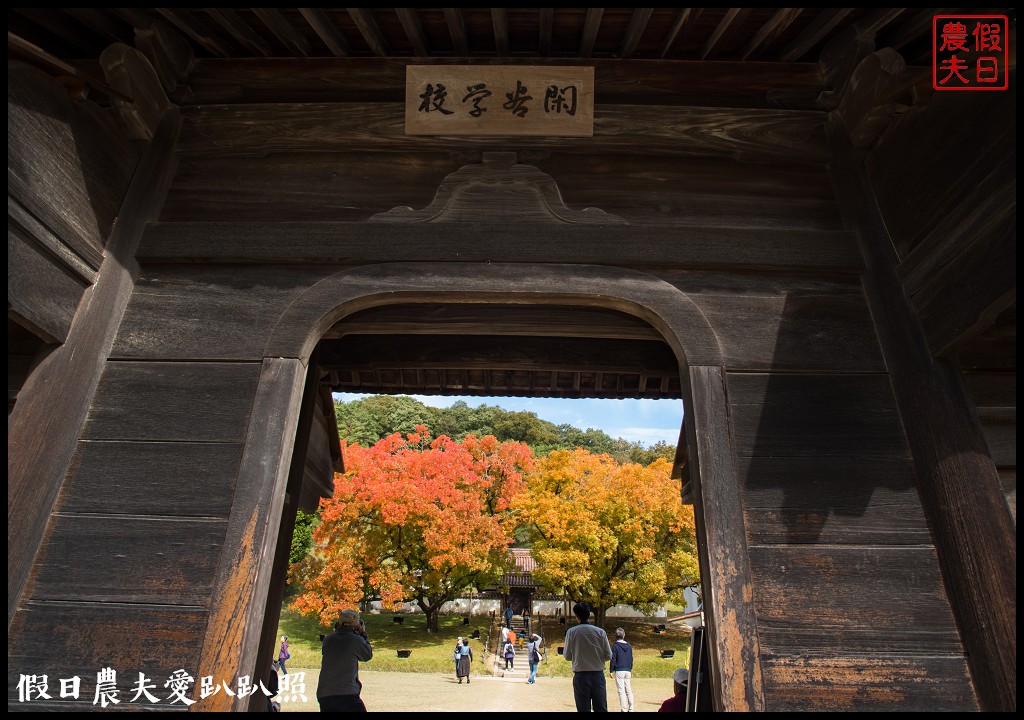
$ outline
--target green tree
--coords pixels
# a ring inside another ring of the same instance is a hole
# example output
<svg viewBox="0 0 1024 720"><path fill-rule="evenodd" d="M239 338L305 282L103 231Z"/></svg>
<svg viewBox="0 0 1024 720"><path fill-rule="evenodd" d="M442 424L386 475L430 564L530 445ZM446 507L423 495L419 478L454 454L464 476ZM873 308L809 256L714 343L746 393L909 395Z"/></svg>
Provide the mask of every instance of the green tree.
<svg viewBox="0 0 1024 720"><path fill-rule="evenodd" d="M307 513L298 509L292 536L289 558L291 565L299 562L305 558L312 543L313 530L318 518L317 513Z"/></svg>

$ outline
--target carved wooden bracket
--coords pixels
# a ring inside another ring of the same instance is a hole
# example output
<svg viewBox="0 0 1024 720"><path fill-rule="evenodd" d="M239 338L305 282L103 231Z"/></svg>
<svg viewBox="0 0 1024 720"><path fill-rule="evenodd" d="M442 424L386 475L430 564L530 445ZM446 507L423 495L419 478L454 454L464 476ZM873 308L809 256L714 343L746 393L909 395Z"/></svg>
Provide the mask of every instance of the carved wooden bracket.
<svg viewBox="0 0 1024 720"><path fill-rule="evenodd" d="M523 223L529 222L615 224L628 224L622 218L592 207L574 210L566 206L554 179L534 166L517 163L516 152L484 152L481 164L467 165L445 177L441 183L431 204L419 211L404 205L370 217L371 222L419 223L424 222Z"/></svg>

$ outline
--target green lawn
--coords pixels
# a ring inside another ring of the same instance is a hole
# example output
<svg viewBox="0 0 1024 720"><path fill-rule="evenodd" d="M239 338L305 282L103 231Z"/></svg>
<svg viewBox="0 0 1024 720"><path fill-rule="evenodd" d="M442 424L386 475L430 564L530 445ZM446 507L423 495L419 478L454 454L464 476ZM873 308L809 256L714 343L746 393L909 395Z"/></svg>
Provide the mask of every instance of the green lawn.
<svg viewBox="0 0 1024 720"><path fill-rule="evenodd" d="M393 623L391 614L374 615L368 614L363 616L374 651L374 658L361 666L367 670L443 673L453 672L452 652L458 636L467 637L477 628L486 639L490 616L473 616L470 625L464 625L462 616L440 616L440 633L426 633L423 615L406 615L402 624ZM654 626L659 620L615 619L605 623L605 629L614 641L615 627L623 627L634 650L633 677L670 677L675 668L688 666L690 633L671 627L663 634L655 634ZM319 668L321 663L319 634L331 632L329 628L320 627L318 620L302 617L284 607L277 636L288 634L291 654L290 667ZM557 654L557 646L564 644L565 626L550 618L541 618L540 631L548 648L547 657L540 670L541 676L571 676L571 665ZM483 639L470 642L474 652L474 673L483 672L482 654ZM660 658L661 649L675 649L675 656L669 660ZM399 648L413 651L409 658L397 658Z"/></svg>

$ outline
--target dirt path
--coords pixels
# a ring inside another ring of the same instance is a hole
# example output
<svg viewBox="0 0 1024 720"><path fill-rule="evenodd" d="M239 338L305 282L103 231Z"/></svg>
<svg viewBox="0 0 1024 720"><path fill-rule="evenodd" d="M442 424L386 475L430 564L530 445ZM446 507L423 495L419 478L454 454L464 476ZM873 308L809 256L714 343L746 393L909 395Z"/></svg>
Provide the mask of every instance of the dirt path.
<svg viewBox="0 0 1024 720"><path fill-rule="evenodd" d="M536 684L530 685L522 678L502 678L484 675L471 678L471 683L459 685L453 674L368 672L360 672L363 689L361 697L370 712L440 712L449 711L492 712L575 712L571 678L555 678L539 677ZM632 683L636 712L656 711L671 692L671 682L663 679L635 679ZM317 711L316 688L319 669L305 670L305 693L308 700L282 703L282 712ZM613 679L607 678L609 711L620 711ZM296 667L291 674L303 671Z"/></svg>

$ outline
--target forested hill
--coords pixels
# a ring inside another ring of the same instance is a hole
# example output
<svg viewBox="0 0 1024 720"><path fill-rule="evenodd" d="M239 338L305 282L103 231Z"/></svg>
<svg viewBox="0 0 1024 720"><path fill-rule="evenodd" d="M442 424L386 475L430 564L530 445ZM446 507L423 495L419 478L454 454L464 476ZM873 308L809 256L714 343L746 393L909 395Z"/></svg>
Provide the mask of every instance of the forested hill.
<svg viewBox="0 0 1024 720"><path fill-rule="evenodd" d="M460 400L447 408L430 407L411 397L379 395L349 402L335 401L335 409L340 437L348 442L368 446L395 432L403 434L413 432L417 425L426 425L433 436L446 435L459 441L469 434L478 436L493 435L500 441L514 440L527 443L538 457L556 449L573 449L580 447L594 453L607 453L620 463L631 462L647 465L660 457L673 461L676 447L660 441L649 448L620 438L613 438L598 429L583 430L567 424L558 425L539 418L535 413L523 411L509 411L497 406L482 405L475 408Z"/></svg>

